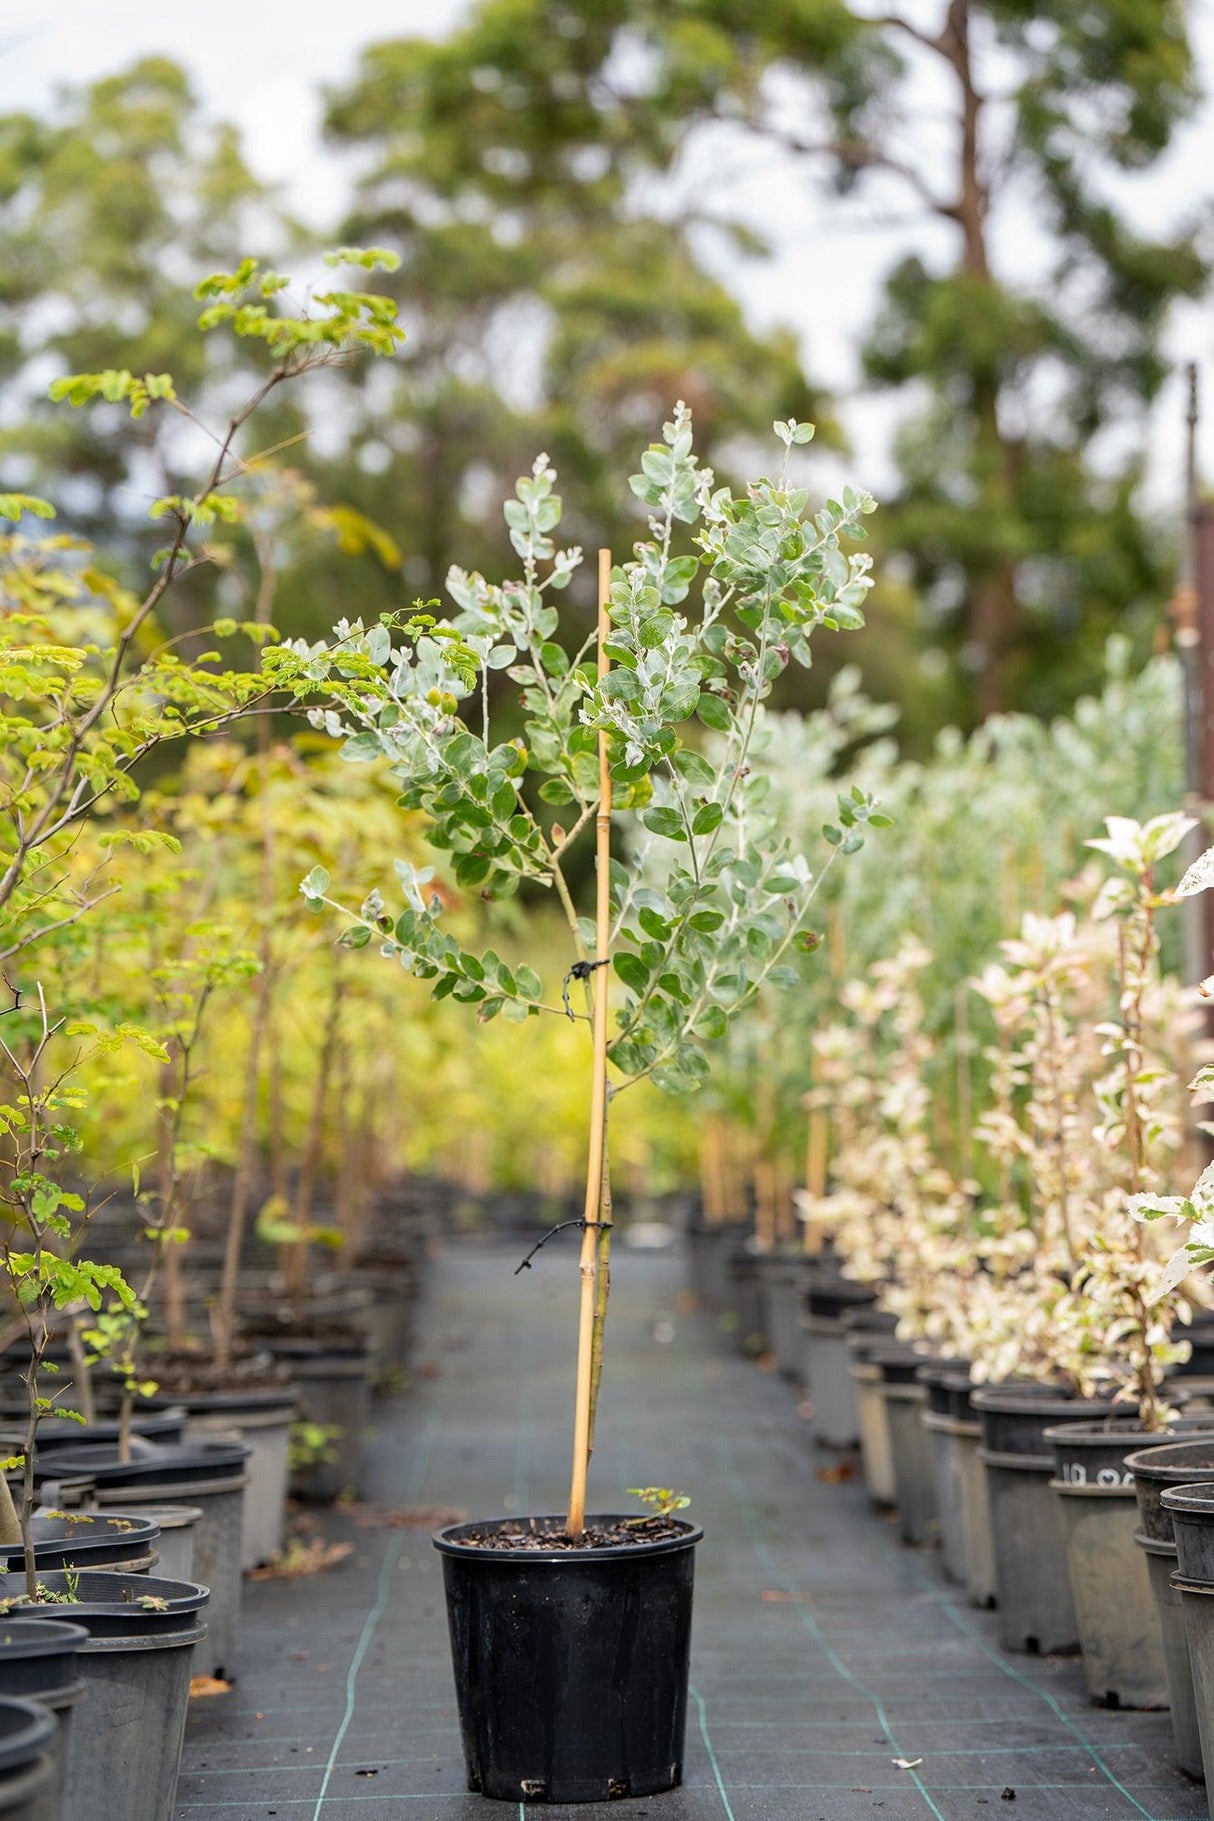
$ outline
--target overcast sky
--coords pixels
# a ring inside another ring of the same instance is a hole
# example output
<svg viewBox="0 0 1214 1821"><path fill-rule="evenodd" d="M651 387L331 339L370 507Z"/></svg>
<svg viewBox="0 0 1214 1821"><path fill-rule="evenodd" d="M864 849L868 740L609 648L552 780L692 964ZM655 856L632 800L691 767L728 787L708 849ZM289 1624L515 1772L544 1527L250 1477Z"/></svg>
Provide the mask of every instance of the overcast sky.
<svg viewBox="0 0 1214 1821"><path fill-rule="evenodd" d="M319 145L320 89L352 75L361 46L386 37L446 31L466 9L468 0L359 0L342 11L328 8L322 30L303 27L298 3L254 6L243 0L167 5L164 0L55 0L0 31L0 109L41 109L51 104L57 84L83 82L114 71L140 54L165 53L186 66L209 107L242 128L248 160L262 177L287 184L292 204L313 221L332 221L347 190L350 170ZM900 216L893 194L865 206L826 207L799 175L768 153L724 143L714 151L710 179L781 243L777 260L729 271L755 323L788 322L803 336L810 372L846 398L856 386L855 331L873 312L878 276L908 244L924 245L923 223ZM1136 212L1166 220L1211 200L1213 105L1186 132L1164 168L1135 200ZM1177 312L1168 342L1173 357L1201 362L1208 406L1202 441L1203 471L1214 484L1214 318L1208 305ZM885 404L852 396L845 411L860 479L880 490L887 469L890 417ZM1172 500L1183 449L1180 386L1174 382L1159 400L1151 430L1152 490L1162 504ZM1214 89L1214 0L1195 0L1191 10L1207 87ZM1011 228L1018 270L1033 264L1033 225L1027 220ZM908 0L908 8L929 19L939 11L939 0Z"/></svg>

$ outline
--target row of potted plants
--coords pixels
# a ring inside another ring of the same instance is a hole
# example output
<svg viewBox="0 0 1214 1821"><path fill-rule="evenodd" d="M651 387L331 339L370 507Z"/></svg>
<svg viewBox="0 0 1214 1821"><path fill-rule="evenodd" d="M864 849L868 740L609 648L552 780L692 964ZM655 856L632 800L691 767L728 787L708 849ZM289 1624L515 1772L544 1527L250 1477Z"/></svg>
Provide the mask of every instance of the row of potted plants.
<svg viewBox="0 0 1214 1821"><path fill-rule="evenodd" d="M340 1288L357 1307L342 1336L305 1354L269 1335L263 1356L243 1355L246 1382L239 1388L188 1391L178 1399L150 1387L124 1412L124 1380L86 1349L73 1367L65 1324L52 1338L43 1367L59 1352L76 1401L89 1405L88 1420L41 1412L32 1452L24 1450L28 1352L16 1346L0 1359L0 1441L19 1451L8 1465L18 1496L31 1484L34 1504L21 1497L19 1514L5 1479L0 1499L17 1521L0 1545L0 1564L13 1590L0 1617L0 1694L35 1694L60 1714L54 1777L14 1758L14 1784L33 1805L10 1811L40 1821L163 1820L171 1814L190 1686L195 1677L230 1680L238 1673L242 1573L282 1558L287 1492L314 1499L357 1490L374 1365L387 1386L401 1382L409 1323L396 1323L390 1356L370 1325L373 1283L326 1286L331 1302ZM394 1286L401 1309L411 1306L417 1271ZM407 1243L398 1208L390 1216L399 1247ZM35 1756L49 1750L49 1738L37 1733Z"/></svg>
<svg viewBox="0 0 1214 1821"><path fill-rule="evenodd" d="M1157 918L1210 884L1208 855L1168 891L1159 876L1193 825L1173 814L1140 822L1114 817L1089 845L1105 864L1073 881L1056 916L1031 916L972 985L989 1014L989 1044L966 1176L942 1162L934 1114L936 1046L918 984L931 957L913 940L842 992L844 1016L816 1033L809 1111L819 1130L815 1178L799 1195L800 1249L764 1253L739 1225L697 1224L690 1234L696 1289L751 1352L770 1349L783 1373L805 1386L819 1445L857 1448L873 1501L897 1508L904 1542L939 1544L943 1569L977 1604L997 1606L1000 1642L1010 1651L1081 1651L1090 1698L1115 1706L1171 1706L1179 1767L1203 1775L1201 1736L1214 1748L1209 1618L1214 1554L1213 1314L1199 1303L1214 1250L1209 1169L1188 1195L1173 1192L1197 1166L1187 1104L1207 1100L1212 1079L1200 998L1161 967ZM1185 1227L1171 1258L1159 1235L1170 1220Z"/></svg>

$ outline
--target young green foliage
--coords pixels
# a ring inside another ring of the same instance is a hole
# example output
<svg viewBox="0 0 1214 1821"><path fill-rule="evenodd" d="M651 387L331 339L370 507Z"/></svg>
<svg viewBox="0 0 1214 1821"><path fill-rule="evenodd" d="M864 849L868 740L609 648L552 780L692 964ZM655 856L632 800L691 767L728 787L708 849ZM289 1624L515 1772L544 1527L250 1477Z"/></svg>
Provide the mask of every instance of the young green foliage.
<svg viewBox="0 0 1214 1821"><path fill-rule="evenodd" d="M208 305L199 322L204 331L223 324L264 344L271 365L258 386L223 429L207 432L217 451L195 492L166 495L151 504L148 516L166 525L167 541L153 558L153 578L141 596L95 565L87 543L55 532L29 536L21 521L55 517L49 502L26 494L0 495L0 517L14 527L0 534L0 959L9 960L54 931L76 921L109 894L98 886L104 861L85 878L73 877L69 856L81 820L137 799L136 769L157 747L192 734L212 732L267 702L274 687L291 683L281 662L274 677L225 664L205 641L244 633L257 648L272 632L258 620L220 622L182 640L161 631L160 616L173 587L200 565L226 562L226 554L207 534L242 521L241 489L262 458L239 449L243 428L278 386L363 353L391 354L401 337L391 299L363 291L325 290L294 309L285 295L286 280L246 258L233 273L215 273L198 288ZM126 368L61 376L50 388L52 398L82 410L126 402L134 419L154 408L197 422L167 374L134 375ZM364 268L393 264L389 253L343 249L334 259ZM151 847L167 839L150 830L126 838Z"/></svg>

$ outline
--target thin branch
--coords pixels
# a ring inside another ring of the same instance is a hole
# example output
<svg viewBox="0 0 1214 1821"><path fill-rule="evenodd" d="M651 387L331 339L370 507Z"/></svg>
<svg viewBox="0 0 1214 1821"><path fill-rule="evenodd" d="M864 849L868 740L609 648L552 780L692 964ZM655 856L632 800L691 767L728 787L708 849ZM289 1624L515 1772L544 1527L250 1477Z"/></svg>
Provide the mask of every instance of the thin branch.
<svg viewBox="0 0 1214 1821"><path fill-rule="evenodd" d="M948 220L961 221L960 202L944 200L927 184L918 171L863 139L833 138L811 141L767 124L750 122L751 129L799 156L833 157L850 170L878 169L887 171L903 180L932 212Z"/></svg>

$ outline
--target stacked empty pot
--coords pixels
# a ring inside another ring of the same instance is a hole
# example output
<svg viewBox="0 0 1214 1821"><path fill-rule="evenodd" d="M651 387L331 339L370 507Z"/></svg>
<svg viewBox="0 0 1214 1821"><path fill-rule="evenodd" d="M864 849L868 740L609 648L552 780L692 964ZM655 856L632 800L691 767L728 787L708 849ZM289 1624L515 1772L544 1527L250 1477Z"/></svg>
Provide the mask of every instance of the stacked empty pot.
<svg viewBox="0 0 1214 1821"><path fill-rule="evenodd" d="M73 1719L68 1747L62 1821L166 1821L173 1811L195 1650L207 1630L200 1616L207 1601L206 1587L149 1576L131 1576L103 1570L70 1575L55 1571L39 1577L56 1601L50 1611L88 1635L75 1654L85 1692Z"/></svg>
<svg viewBox="0 0 1214 1821"><path fill-rule="evenodd" d="M285 1381L276 1384L254 1385L232 1391L183 1392L180 1397L188 1416L188 1435L191 1441L217 1441L234 1436L249 1450L246 1467L248 1482L243 1508L242 1565L246 1570L264 1565L282 1549L289 1476L290 1431L298 1400L294 1385Z"/></svg>
<svg viewBox="0 0 1214 1821"><path fill-rule="evenodd" d="M173 1447L152 1446L137 1458L121 1463L116 1445L99 1444L75 1450L58 1448L39 1457L43 1477L85 1474L93 1484L86 1503L101 1511L118 1508L137 1512L141 1505L184 1504L203 1512L194 1532L194 1572L210 1592L209 1624L194 1665L194 1674L232 1678L237 1664L240 1613L243 1505L247 1480L248 1446L237 1442L195 1442Z"/></svg>
<svg viewBox="0 0 1214 1821"><path fill-rule="evenodd" d="M1194 1701L1205 1780L1214 1785L1214 1482L1192 1482L1160 1491L1161 1504L1172 1516L1177 1551L1177 1565L1171 1584L1180 1594L1191 1670Z"/></svg>
<svg viewBox="0 0 1214 1821"><path fill-rule="evenodd" d="M1178 1567L1176 1538L1172 1515L1161 1496L1167 1489L1214 1481L1214 1436L1207 1440L1197 1437L1129 1453L1124 1464L1133 1475L1140 1523L1135 1541L1144 1555L1160 1630L1177 1766L1196 1779L1204 1776L1202 1754L1182 1594L1173 1577Z"/></svg>
<svg viewBox="0 0 1214 1821"><path fill-rule="evenodd" d="M847 1317L851 1312L874 1305L878 1294L873 1287L845 1278L832 1266L815 1266L808 1269L803 1280L800 1322L805 1344L805 1376L813 1406L812 1429L817 1445L831 1449L855 1448L859 1440L859 1420L847 1338Z"/></svg>
<svg viewBox="0 0 1214 1821"><path fill-rule="evenodd" d="M927 1407L927 1389L920 1376L924 1354L908 1343L893 1340L876 1347L869 1358L881 1375L880 1393L884 1402L894 1480L894 1501L897 1507L902 1541L919 1546L935 1539L939 1526L935 1470L930 1434L921 1421Z"/></svg>
<svg viewBox="0 0 1214 1821"><path fill-rule="evenodd" d="M1098 1421L1060 1424L1046 1430L1045 1439L1054 1449L1053 1489L1061 1519L1069 1581L1088 1688L1093 1701L1112 1706L1151 1708L1163 1706L1168 1701L1168 1677L1160 1628L1145 1555L1135 1540L1140 1521L1133 1461L1148 1458L1172 1439L1166 1431L1146 1432L1134 1417L1108 1417Z"/></svg>
<svg viewBox="0 0 1214 1821"><path fill-rule="evenodd" d="M55 1619L17 1613L0 1622L0 1697L34 1700L54 1714L58 1725L46 1751L53 1764L53 1775L36 1797L32 1813L41 1821L58 1821L63 1812L73 1711L86 1690L77 1658L89 1635L83 1627Z"/></svg>
<svg viewBox="0 0 1214 1821"><path fill-rule="evenodd" d="M875 1350L893 1337L898 1317L869 1304L847 1310L842 1319L843 1337L848 1357L848 1374L852 1382L862 1474L871 1500L880 1508L890 1508L895 1502L894 1467L880 1367L872 1361Z"/></svg>
<svg viewBox="0 0 1214 1821"><path fill-rule="evenodd" d="M755 1358L765 1350L764 1315L760 1273L763 1258L752 1239L746 1238L727 1254L725 1276L726 1318L731 1321L734 1344L744 1357Z"/></svg>
<svg viewBox="0 0 1214 1821"><path fill-rule="evenodd" d="M759 1268L762 1329L782 1377L799 1384L804 1375L804 1348L799 1316L799 1284L805 1269L804 1255L772 1251L761 1258Z"/></svg>
<svg viewBox="0 0 1214 1821"><path fill-rule="evenodd" d="M980 1456L982 1426L971 1402L972 1387L968 1368L946 1361L921 1365L918 1375L928 1397L921 1419L932 1448L942 1565L946 1576L964 1588L972 1604L983 1608L995 1604L994 1553L985 1472Z"/></svg>
<svg viewBox="0 0 1214 1821"><path fill-rule="evenodd" d="M1099 1419L1115 1414L1113 1402L1077 1399L1058 1387L1025 1382L982 1387L972 1393L972 1404L984 1424L980 1458L985 1470L992 1530L1000 1641L1008 1650L1047 1654L1073 1652L1079 1648L1079 1629L1071 1592L1060 1503L1054 1491L1055 1458L1045 1430L1068 1420Z"/></svg>
<svg viewBox="0 0 1214 1821"><path fill-rule="evenodd" d="M10 1696L0 1698L0 1816L5 1821L58 1821L60 1810L55 1804L57 1720L54 1714L40 1702Z"/></svg>

